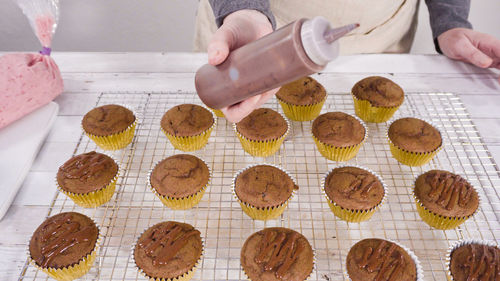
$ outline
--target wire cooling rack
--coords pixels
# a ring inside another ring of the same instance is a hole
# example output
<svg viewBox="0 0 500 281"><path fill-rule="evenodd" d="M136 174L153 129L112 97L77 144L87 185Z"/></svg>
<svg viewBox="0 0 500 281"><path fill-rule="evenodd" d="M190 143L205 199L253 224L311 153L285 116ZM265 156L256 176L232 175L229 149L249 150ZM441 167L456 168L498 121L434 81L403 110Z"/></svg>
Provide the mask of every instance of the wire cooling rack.
<svg viewBox="0 0 500 281"><path fill-rule="evenodd" d="M265 227L281 226L294 229L305 235L315 250L316 265L310 280L346 280L343 274L345 259L350 247L360 239L375 237L391 239L399 242L413 250L423 266L426 280L445 280L445 255L450 244L461 238L474 238L500 242L500 195L495 186L500 186L499 171L460 99L452 93L410 93L394 118L412 116L424 118L436 124L442 132L445 147L430 164L416 168L402 165L392 158L386 139L387 124L368 124L368 138L357 157L345 163L361 165L378 173L388 185L388 199L368 222L359 223L347 223L336 218L330 210L320 190L321 179L327 171L340 164L325 159L319 154L311 137L311 122L291 122L291 130L280 151L271 157L254 158L243 151L230 123L220 118L207 146L201 150L192 153L207 162L213 172L211 184L199 205L189 210L175 211L163 206L146 185L147 174L157 161L182 151L175 150L160 130L160 118L169 108L182 103L200 103L194 93L171 92L167 93L102 93L96 105L115 103L128 104L140 119L133 142L126 149L110 153L120 164L120 173L115 194L109 203L94 209L85 209L77 206L63 194L57 192L50 207L49 216L66 211L76 211L89 215L99 224L105 237L95 265L81 280L146 280L137 271L131 257L132 246L144 229L160 221L174 220L189 223L201 231L205 244L204 258L192 280L244 280L239 261L241 247L249 235ZM465 176L478 191L482 200L477 214L457 229L445 231L432 229L419 218L411 192L414 179L423 172L435 168L451 171ZM283 167L297 179L300 189L280 218L266 222L254 221L245 215L231 193L231 180L238 170L255 163L271 163ZM354 114L353 104L350 95L345 93L330 93L322 111L341 111ZM47 280L45 274L26 263L18 280ZM74 155L99 149L83 134L74 151ZM281 112L275 100L265 105Z"/></svg>

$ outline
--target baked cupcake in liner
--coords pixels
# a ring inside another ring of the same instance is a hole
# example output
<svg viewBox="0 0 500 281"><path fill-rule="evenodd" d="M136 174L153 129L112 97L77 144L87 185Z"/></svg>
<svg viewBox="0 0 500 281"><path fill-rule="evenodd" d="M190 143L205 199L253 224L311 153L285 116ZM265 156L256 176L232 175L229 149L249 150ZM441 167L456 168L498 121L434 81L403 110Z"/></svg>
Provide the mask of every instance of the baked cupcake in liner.
<svg viewBox="0 0 500 281"><path fill-rule="evenodd" d="M312 268L310 274L303 280L305 281L310 280L313 273L316 269L316 252L310 243L309 240L307 240L311 247L313 254L313 261ZM247 273L245 271L240 261L240 267L243 274L245 280L254 281L259 281L257 280L251 280ZM299 232L301 235L305 237L304 235L303 235ZM250 236L254 234L253 232Z"/></svg>
<svg viewBox="0 0 500 281"><path fill-rule="evenodd" d="M454 278L453 277L451 267L451 258L453 251L463 246L472 245L481 245L493 247L499 249L499 245L494 242L490 241L481 240L475 239L463 239L465 240L461 240L457 241L450 246L447 253L445 261L446 266L446 270L447 280L450 281L459 281ZM477 272L480 274L483 272ZM479 279L473 279L476 280L481 280Z"/></svg>
<svg viewBox="0 0 500 281"><path fill-rule="evenodd" d="M55 182L56 186L59 191L67 196L76 204L82 207L87 208L93 208L98 207L110 201L115 191L116 187L116 183L119 176L120 167L119 167L118 163L114 157L104 154L111 158L115 162L118 167L116 174L107 185L95 191L84 193L76 193L65 190L59 185L56 175Z"/></svg>
<svg viewBox="0 0 500 281"><path fill-rule="evenodd" d="M250 165L243 169L239 170L233 178L232 183L232 192L235 199L239 202L242 209L250 218L257 220L267 220L274 219L278 217L283 213L287 206L289 201L292 199L296 192L294 188L291 194L287 200L281 204L275 206L262 208L253 206L251 204L244 202L240 200L236 193L235 186L236 188L236 180L240 174L246 170L256 166L265 165L271 166L278 169L287 174L294 184L297 186L295 179L284 169L276 165L264 163L265 164L258 164Z"/></svg>
<svg viewBox="0 0 500 281"><path fill-rule="evenodd" d="M98 235L94 249L89 254L82 258L81 258L79 262L70 266L60 268L46 267L41 266L36 263L31 256L28 243L27 254L29 263L39 270L43 271L45 273L52 278L61 281L70 281L81 277L88 273L98 255L98 251L103 240L103 236L101 230L94 220L92 220L98 229Z"/></svg>
<svg viewBox="0 0 500 281"><path fill-rule="evenodd" d="M201 238L202 247L202 251L200 256L198 260L192 268L185 273L181 275L174 278L161 278L151 277L146 274L137 264L135 260L135 254L134 256L135 249L137 245L138 239L143 235L145 231L149 229L151 227L146 227L141 233L138 237L136 241L132 246L130 255L134 265L136 269L144 278L149 280L152 281L188 281L192 279L203 258L204 254L204 247L203 238Z"/></svg>
<svg viewBox="0 0 500 281"><path fill-rule="evenodd" d="M377 174L371 170L357 165L342 165L337 167L330 169L324 176L321 181L321 188L324 195L330 208L334 215L343 220L349 222L354 222L359 223L370 219L373 215L387 199L387 187L385 183L381 177ZM330 173L335 169L346 167L355 167L366 171L370 173L376 177L382 185L384 190L384 194L382 200L375 206L367 210L360 210L344 208L337 204L337 203L330 199L326 192L325 188L326 180Z"/></svg>
<svg viewBox="0 0 500 281"><path fill-rule="evenodd" d="M363 140L359 144L355 145L347 146L343 147L339 147L325 143L321 141L315 136L311 133L313 139L318 149L322 156L330 160L335 161L344 162L342 161L347 161L355 157L366 140L368 136L368 129L365 123L361 119L356 116L349 115L359 121L365 130L365 134Z"/></svg>
<svg viewBox="0 0 500 281"><path fill-rule="evenodd" d="M165 134L171 143L176 149L187 152L191 151L195 151L200 149L204 147L208 142L210 136L212 132L215 128L217 123L217 119L215 114L212 110L207 109L212 115L213 120L213 124L206 130L202 133L191 136L176 136L169 133L160 127L162 132Z"/></svg>
<svg viewBox="0 0 500 281"><path fill-rule="evenodd" d="M208 169L209 173L209 177L207 183L197 192L191 195L185 197L179 198L172 197L159 194L157 190L152 186L151 181L151 175L154 169L159 163L165 159L160 160L155 163L154 167L149 170L147 178L147 183L148 187L160 200L164 205L174 210L184 210L189 209L197 205L201 200L206 190L210 183L212 175L210 167L206 163L203 159L196 157L200 160L205 164Z"/></svg>
<svg viewBox="0 0 500 281"><path fill-rule="evenodd" d="M224 113L220 110L219 109L209 108L215 115L215 116L220 117L225 117Z"/></svg>
<svg viewBox="0 0 500 281"><path fill-rule="evenodd" d="M387 122L404 102L404 91L400 86L391 80L384 77L376 76L370 76L359 81L352 87L351 94L354 102L355 114L366 122L373 123ZM380 93L382 92L386 93L383 96L382 101L377 100L375 93ZM393 93L393 95L386 96L389 93ZM355 92L360 96L361 97L356 96ZM362 99L363 95L366 99Z"/></svg>
<svg viewBox="0 0 500 281"><path fill-rule="evenodd" d="M420 166L424 165L428 163L436 156L443 146L443 142L441 130L432 122L416 117L411 117L425 122L429 124L439 132L441 136L442 141L440 146L433 150L428 152L414 152L408 151L399 147L393 143L389 137L389 129L392 124L397 120L392 121L389 125L386 134L386 138L387 138L392 156L399 162L405 165L410 166Z"/></svg>
<svg viewBox="0 0 500 281"><path fill-rule="evenodd" d="M93 141L95 142L97 146L104 150L119 150L124 148L129 145L132 141L135 133L135 130L139 121L138 120L137 114L133 111L131 107L127 105L118 105L128 109L132 112L135 118L135 121L125 129L118 133L112 134L105 136L98 136L85 131L82 125L82 129L87 136Z"/></svg>
<svg viewBox="0 0 500 281"><path fill-rule="evenodd" d="M280 148L283 142L288 134L290 130L290 124L288 120L280 113L279 113L283 118L287 124L287 128L284 134L277 139L267 140L252 140L246 137L239 133L236 123L233 123L233 127L236 134L244 150L248 153L253 156L260 157L266 157L275 154Z"/></svg>
<svg viewBox="0 0 500 281"><path fill-rule="evenodd" d="M474 212L471 215L467 216L451 217L437 214L424 206L417 197L415 193L415 189L412 190L412 195L414 199L416 204L416 208L422 220L430 226L437 229L446 230L453 229L457 227L476 214L478 210L481 203L481 199L476 189L471 185L472 188L478 197L478 206ZM415 181L414 188L415 188L418 177Z"/></svg>
<svg viewBox="0 0 500 281"><path fill-rule="evenodd" d="M291 120L296 121L308 121L312 120L318 116L326 100L327 96L325 88L316 80L310 76L306 76L283 85L276 94L276 98L281 106L286 117Z"/></svg>
<svg viewBox="0 0 500 281"><path fill-rule="evenodd" d="M386 239L378 238L395 244L402 248L412 259L414 261L416 268L416 281L424 281L424 272L422 267L418 258L414 253L414 252L402 244L399 243L390 239ZM345 278L350 281L353 281L349 276L347 269L347 262L345 262L344 273ZM352 244L351 249L353 245Z"/></svg>

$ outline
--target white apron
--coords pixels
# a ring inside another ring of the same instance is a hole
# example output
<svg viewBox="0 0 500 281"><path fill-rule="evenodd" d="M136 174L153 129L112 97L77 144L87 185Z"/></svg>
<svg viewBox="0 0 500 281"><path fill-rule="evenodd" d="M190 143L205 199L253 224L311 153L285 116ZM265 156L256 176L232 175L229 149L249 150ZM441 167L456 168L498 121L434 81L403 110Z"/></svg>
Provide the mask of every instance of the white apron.
<svg viewBox="0 0 500 281"><path fill-rule="evenodd" d="M271 9L275 17L278 28L300 18L311 18L318 15L325 17L335 26L339 26L352 23L360 23L360 27L350 35L340 39L340 54L371 53L402 53L409 52L416 29L419 0L294 0L270 0ZM194 43L194 51L205 52L208 43L212 35L217 29L214 16L208 0L200 0L196 20L196 25Z"/></svg>

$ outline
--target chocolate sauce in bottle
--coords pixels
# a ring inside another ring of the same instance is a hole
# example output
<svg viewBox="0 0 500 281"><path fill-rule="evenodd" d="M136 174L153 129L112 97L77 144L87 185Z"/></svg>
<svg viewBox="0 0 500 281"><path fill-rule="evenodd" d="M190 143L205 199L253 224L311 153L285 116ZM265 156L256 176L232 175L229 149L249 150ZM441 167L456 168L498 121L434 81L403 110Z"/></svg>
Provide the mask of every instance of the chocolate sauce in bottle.
<svg viewBox="0 0 500 281"><path fill-rule="evenodd" d="M200 99L211 108L218 109L235 104L244 100L305 76L321 71L327 64L338 56L339 47L337 40L360 25L353 24L338 28L331 28L329 22L321 17L316 17L310 20L301 19L291 23L266 36L232 51L224 62L217 66L206 64L197 71L195 78L195 86Z"/></svg>

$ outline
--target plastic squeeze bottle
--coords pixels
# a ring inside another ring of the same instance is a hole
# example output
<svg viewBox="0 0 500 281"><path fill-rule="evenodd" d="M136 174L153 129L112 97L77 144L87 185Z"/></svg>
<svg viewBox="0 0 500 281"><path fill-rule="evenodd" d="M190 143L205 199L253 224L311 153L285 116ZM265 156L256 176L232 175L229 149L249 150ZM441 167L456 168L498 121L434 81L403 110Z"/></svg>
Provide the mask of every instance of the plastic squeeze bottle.
<svg viewBox="0 0 500 281"><path fill-rule="evenodd" d="M257 40L232 51L222 64L215 66L208 64L201 67L197 72L195 78L195 86L200 99L211 108L218 109L235 104L246 99L300 78L321 71L331 61L338 56L339 48L337 40L360 25L354 24L332 29L329 22L324 17L316 17L312 19L301 19L291 23Z"/></svg>

